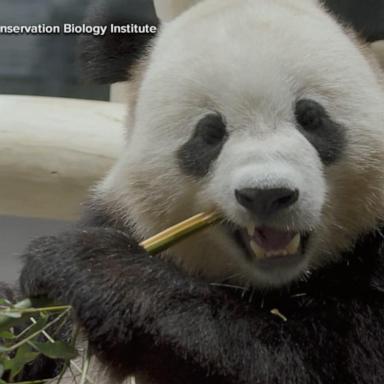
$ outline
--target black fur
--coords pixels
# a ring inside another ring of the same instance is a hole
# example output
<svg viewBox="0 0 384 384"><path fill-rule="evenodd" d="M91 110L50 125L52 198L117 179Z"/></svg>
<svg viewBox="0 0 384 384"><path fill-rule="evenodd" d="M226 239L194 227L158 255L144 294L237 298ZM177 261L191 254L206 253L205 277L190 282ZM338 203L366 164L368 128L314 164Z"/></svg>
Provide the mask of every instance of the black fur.
<svg viewBox="0 0 384 384"><path fill-rule="evenodd" d="M84 22L89 25L99 25L108 26L108 33L104 36L96 36L88 35L82 36L79 40L79 56L82 69L83 78L100 83L112 83L130 79L132 68L145 53L150 42L154 36L150 34L111 34L109 28L111 24L118 25L136 24L139 25L150 25L159 26L159 21L156 15L152 1L148 0L115 0L111 2L104 0L92 7L88 16Z"/></svg>
<svg viewBox="0 0 384 384"><path fill-rule="evenodd" d="M342 21L348 25L352 26L359 35L366 40L371 42L374 41L384 39L384 4L383 0L323 0L323 2L329 10L333 13Z"/></svg>
<svg viewBox="0 0 384 384"><path fill-rule="evenodd" d="M107 205L100 199L92 198L94 199L90 199L83 204L82 214L80 219L77 225L80 227L90 227L88 226L99 227L112 228L124 231L125 232L130 232L130 225L118 215L110 215L110 208L108 209Z"/></svg>
<svg viewBox="0 0 384 384"><path fill-rule="evenodd" d="M324 108L318 103L312 100L306 99L302 99L297 102L295 108L295 115L301 131L308 140L315 148L318 152L321 159L325 165L329 165L337 161L342 156L346 143L345 129L339 124L332 120Z"/></svg>
<svg viewBox="0 0 384 384"><path fill-rule="evenodd" d="M177 156L180 167L186 174L198 177L203 177L208 173L213 161L216 160L220 153L227 135L225 122L220 114L209 114L199 121L192 136L177 152Z"/></svg>
<svg viewBox="0 0 384 384"><path fill-rule="evenodd" d="M326 384L338 383L359 384L380 384L384 382L384 256L382 235L378 232L363 237L351 254L346 255L341 263L313 273L309 280L298 283L288 290L256 295L213 286L205 282L188 276L173 265L147 254L128 233L107 227L85 227L75 229L59 236L42 238L33 242L24 256L25 264L21 277L21 287L26 296L48 295L52 299L73 305L78 320L87 333L94 351L109 368L114 376L120 379L133 373L159 384L199 383ZM272 309L277 309L289 320L271 314Z"/></svg>

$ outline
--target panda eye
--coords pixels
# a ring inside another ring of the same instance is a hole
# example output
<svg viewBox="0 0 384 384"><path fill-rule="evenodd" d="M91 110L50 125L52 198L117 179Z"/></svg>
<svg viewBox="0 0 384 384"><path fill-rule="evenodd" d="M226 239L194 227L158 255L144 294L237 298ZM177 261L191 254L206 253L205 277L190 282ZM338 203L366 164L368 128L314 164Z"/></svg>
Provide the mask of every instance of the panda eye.
<svg viewBox="0 0 384 384"><path fill-rule="evenodd" d="M325 118L327 118L327 114L325 110L321 105L314 101L306 99L302 99L296 103L295 112L295 116L298 123L303 129L308 131L312 131L316 130L322 126Z"/></svg>
<svg viewBox="0 0 384 384"><path fill-rule="evenodd" d="M221 143L225 138L227 134L226 131L226 126L221 115L215 114L210 114L201 119L196 126L196 130L195 134L201 138L206 144L213 146Z"/></svg>
<svg viewBox="0 0 384 384"><path fill-rule="evenodd" d="M343 154L347 139L345 128L340 124L332 119L323 106L313 100L303 99L297 102L295 106L295 114L299 129L303 135L312 145L317 151L324 165L330 165L339 159Z"/></svg>

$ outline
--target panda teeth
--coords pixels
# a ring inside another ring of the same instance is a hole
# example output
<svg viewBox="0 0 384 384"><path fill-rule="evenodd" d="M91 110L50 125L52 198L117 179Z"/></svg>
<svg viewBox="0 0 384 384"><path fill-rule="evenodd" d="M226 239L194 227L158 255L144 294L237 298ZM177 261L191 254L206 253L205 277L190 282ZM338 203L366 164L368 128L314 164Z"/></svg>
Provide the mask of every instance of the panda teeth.
<svg viewBox="0 0 384 384"><path fill-rule="evenodd" d="M297 233L285 249L270 251L266 250L260 246L253 240L250 241L250 246L257 259L268 258L278 257L285 256L294 255L298 252L301 242L301 235Z"/></svg>
<svg viewBox="0 0 384 384"><path fill-rule="evenodd" d="M286 248L287 253L290 255L297 254L301 243L301 236L298 232Z"/></svg>
<svg viewBox="0 0 384 384"><path fill-rule="evenodd" d="M279 251L274 251L268 252L266 253L266 257L269 258L284 256L288 256L288 252L285 250L277 250Z"/></svg>
<svg viewBox="0 0 384 384"><path fill-rule="evenodd" d="M259 246L255 241L251 240L250 242L250 246L256 257L256 258L260 259L266 257L266 250Z"/></svg>

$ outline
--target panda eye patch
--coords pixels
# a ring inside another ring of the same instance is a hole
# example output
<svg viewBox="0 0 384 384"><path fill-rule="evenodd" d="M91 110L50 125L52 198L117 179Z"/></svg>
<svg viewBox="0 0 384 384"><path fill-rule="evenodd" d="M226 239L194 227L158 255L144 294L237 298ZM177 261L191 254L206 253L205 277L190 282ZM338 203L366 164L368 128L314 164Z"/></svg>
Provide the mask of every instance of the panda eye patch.
<svg viewBox="0 0 384 384"><path fill-rule="evenodd" d="M201 119L198 123L196 127L195 135L200 137L206 144L211 145L216 145L220 143L225 138L226 134L226 127L222 117L219 115L214 114L210 114Z"/></svg>
<svg viewBox="0 0 384 384"><path fill-rule="evenodd" d="M315 130L321 127L323 120L327 115L325 109L321 105L314 101L304 99L297 102L296 107L295 113L297 121L303 129L310 130Z"/></svg>
<svg viewBox="0 0 384 384"><path fill-rule="evenodd" d="M322 161L325 165L329 165L337 161L341 156L344 150L346 143L346 137L344 127L331 119L324 107L315 101L307 99L302 99L297 102L295 106L295 116L298 124L298 128L306 138L313 146L317 151Z"/></svg>
<svg viewBox="0 0 384 384"><path fill-rule="evenodd" d="M218 114L209 114L204 117L198 122L192 135L189 139L177 152L177 157L180 168L187 174L198 177L203 177L208 173L212 163L214 162L219 155L228 135L223 117Z"/></svg>

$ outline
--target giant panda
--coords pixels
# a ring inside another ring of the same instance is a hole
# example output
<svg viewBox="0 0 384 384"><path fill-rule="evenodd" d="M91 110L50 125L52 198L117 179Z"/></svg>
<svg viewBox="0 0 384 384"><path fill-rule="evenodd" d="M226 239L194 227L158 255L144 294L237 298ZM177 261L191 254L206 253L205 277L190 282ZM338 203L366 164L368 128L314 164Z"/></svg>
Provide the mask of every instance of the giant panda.
<svg viewBox="0 0 384 384"><path fill-rule="evenodd" d="M115 381L134 374L140 384L213 383L281 384L382 383L384 379L384 242L381 230L384 217L384 92L381 69L369 48L348 27L340 24L317 0L208 0L188 2L173 20L162 25L157 36L138 36L123 44L120 37L84 38L82 54L91 77L98 79L131 80L126 150L111 171L92 191L82 219L70 232L33 241L26 251L20 283L23 294L33 297L44 295L72 306L95 354ZM215 210L221 213L222 222L176 245L160 255L149 256L138 242L196 213ZM103 15L95 12L96 21Z"/></svg>

